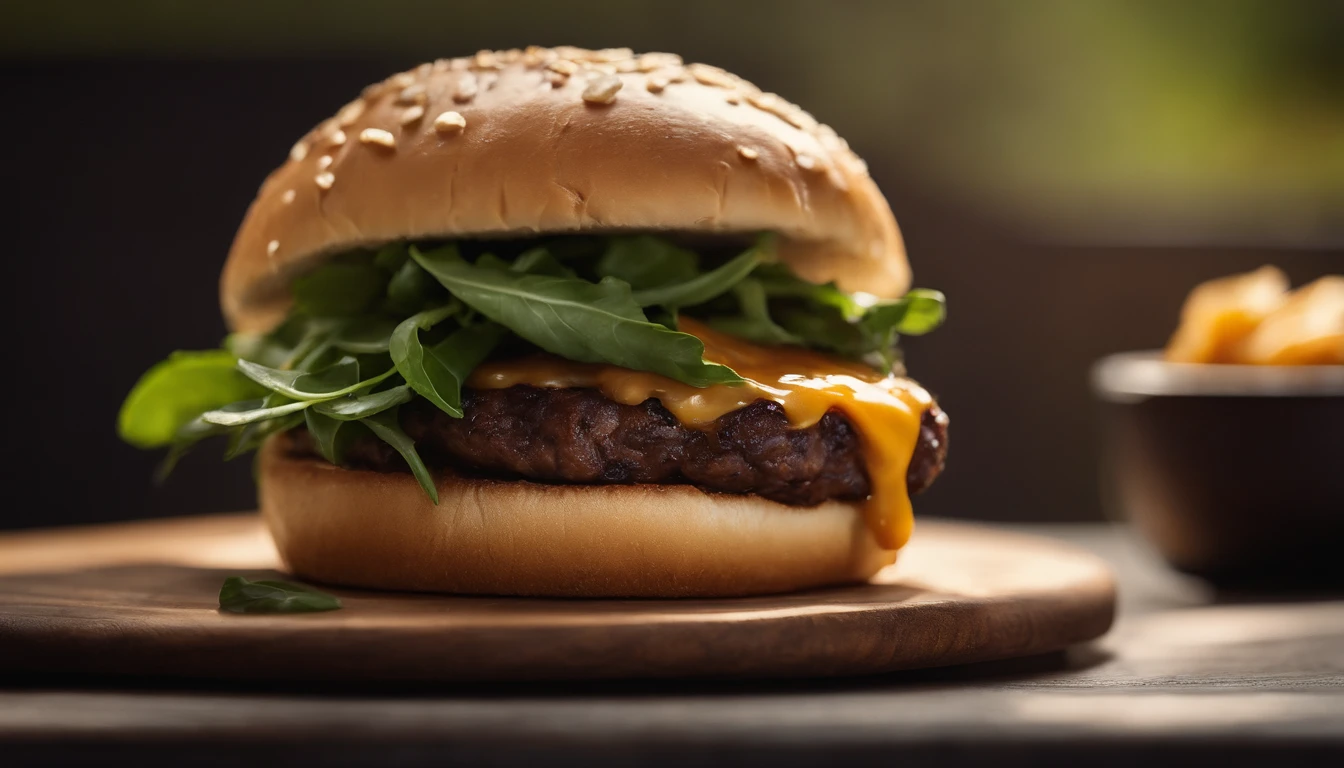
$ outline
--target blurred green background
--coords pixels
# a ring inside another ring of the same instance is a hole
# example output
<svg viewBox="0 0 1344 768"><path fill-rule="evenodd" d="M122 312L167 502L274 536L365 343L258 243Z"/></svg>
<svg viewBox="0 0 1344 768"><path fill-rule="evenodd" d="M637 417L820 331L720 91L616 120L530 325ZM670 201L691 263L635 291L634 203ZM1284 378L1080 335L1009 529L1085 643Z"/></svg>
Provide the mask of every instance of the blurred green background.
<svg viewBox="0 0 1344 768"><path fill-rule="evenodd" d="M1256 238L1299 242L1338 237L1344 225L1344 4L1334 0L937 0L870 2L592 0L584 3L363 1L215 3L121 0L8 4L0 42L9 54L36 57L142 56L200 58L275 57L296 58L373 57L406 64L480 48L562 43L677 51L766 81L832 124L868 154L900 154L909 172L1027 223L1032 230L1069 238Z"/></svg>
<svg viewBox="0 0 1344 768"><path fill-rule="evenodd" d="M173 348L214 346L222 334L214 283L234 229L261 181L299 136L372 81L427 59L531 44L666 50L725 67L791 99L837 129L868 162L903 227L918 284L947 291L951 318L940 332L908 343L912 372L936 392L952 416L952 453L948 474L916 505L920 513L999 519L1096 519L1107 513L1098 490L1088 366L1100 354L1164 343L1184 293L1198 280L1274 261L1299 282L1344 267L1344 3L1321 0L1057 0L797 1L385 2L49 2L0 8L0 80L5 98L6 231L15 234L6 268L17 298L5 304L10 327L26 329L12 358L37 373L11 423L10 471L61 490L52 506L0 511L0 527L225 510L252 503L247 467L201 450L161 489L149 483L154 458L117 443L112 428L116 406L139 372ZM73 355L80 375L62 375Z"/></svg>

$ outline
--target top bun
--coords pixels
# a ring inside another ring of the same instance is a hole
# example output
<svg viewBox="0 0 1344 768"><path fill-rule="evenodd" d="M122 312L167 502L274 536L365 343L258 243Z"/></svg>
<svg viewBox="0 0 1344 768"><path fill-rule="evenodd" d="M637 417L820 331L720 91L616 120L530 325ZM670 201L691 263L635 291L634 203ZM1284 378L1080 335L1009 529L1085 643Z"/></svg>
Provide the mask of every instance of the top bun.
<svg viewBox="0 0 1344 768"><path fill-rule="evenodd" d="M541 233L598 233L643 230L712 234L779 232L781 258L804 278L816 282L836 281L842 289L896 298L908 289L910 276L900 235L887 203L843 139L800 108L716 67L683 63L671 53L635 55L628 49L529 48L432 62L377 83L293 145L289 160L267 178L238 231L221 278L221 304L233 330L264 331L277 324L289 307L289 280L332 253L404 239L529 236Z"/></svg>

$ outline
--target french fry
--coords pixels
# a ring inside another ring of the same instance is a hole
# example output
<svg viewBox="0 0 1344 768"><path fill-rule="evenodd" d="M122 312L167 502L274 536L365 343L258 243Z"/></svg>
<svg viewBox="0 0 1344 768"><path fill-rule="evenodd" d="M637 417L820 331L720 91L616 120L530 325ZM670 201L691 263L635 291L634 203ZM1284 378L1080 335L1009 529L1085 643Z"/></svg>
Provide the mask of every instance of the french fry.
<svg viewBox="0 0 1344 768"><path fill-rule="evenodd" d="M1326 276L1293 292L1282 306L1267 316L1236 350L1239 362L1263 365L1344 365L1344 276Z"/></svg>
<svg viewBox="0 0 1344 768"><path fill-rule="evenodd" d="M1287 299L1289 280L1282 271L1272 266L1265 266L1252 272L1208 281L1194 288L1183 305L1180 324L1166 347L1165 358L1171 362L1194 363L1237 363L1239 349L1265 318L1280 308Z"/></svg>

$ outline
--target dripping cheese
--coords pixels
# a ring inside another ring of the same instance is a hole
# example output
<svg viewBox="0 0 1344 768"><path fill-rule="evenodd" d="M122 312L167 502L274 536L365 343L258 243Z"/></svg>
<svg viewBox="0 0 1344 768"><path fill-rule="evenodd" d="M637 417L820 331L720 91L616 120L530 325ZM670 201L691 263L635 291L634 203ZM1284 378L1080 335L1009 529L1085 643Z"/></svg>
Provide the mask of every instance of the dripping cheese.
<svg viewBox="0 0 1344 768"><path fill-rule="evenodd" d="M718 332L690 319L681 319L680 328L705 342L705 360L729 366L747 381L743 386L718 385L700 389L657 374L600 364L579 363L548 355L481 364L467 382L477 389L500 389L518 385L546 388L593 387L622 405L636 405L654 397L688 428L707 428L722 416L762 399L780 403L792 427L801 429L813 426L832 408L846 416L859 434L870 486L870 496L864 503L865 518L877 541L885 548L898 549L908 540L914 523L906 481L907 471L919 437L921 416L933 402L928 392L906 378L883 375L868 366L801 349L758 346Z"/></svg>

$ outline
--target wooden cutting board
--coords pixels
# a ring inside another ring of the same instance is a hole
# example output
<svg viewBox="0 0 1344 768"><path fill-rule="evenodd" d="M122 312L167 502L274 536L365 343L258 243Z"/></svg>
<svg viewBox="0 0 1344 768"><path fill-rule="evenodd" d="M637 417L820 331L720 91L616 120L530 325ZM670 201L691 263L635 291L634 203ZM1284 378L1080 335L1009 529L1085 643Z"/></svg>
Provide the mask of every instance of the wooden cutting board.
<svg viewBox="0 0 1344 768"><path fill-rule="evenodd" d="M899 561L866 584L786 595L716 600L559 600L440 596L333 589L346 608L330 613L274 616L220 614L217 593L226 575L284 579L272 545L255 515L233 515L0 535L0 674L46 672L292 681L414 681L537 680L657 677L764 677L850 675L992 660L1049 652L1102 635L1111 624L1115 598L1112 576L1098 557L1059 542L962 524L923 520Z"/></svg>

